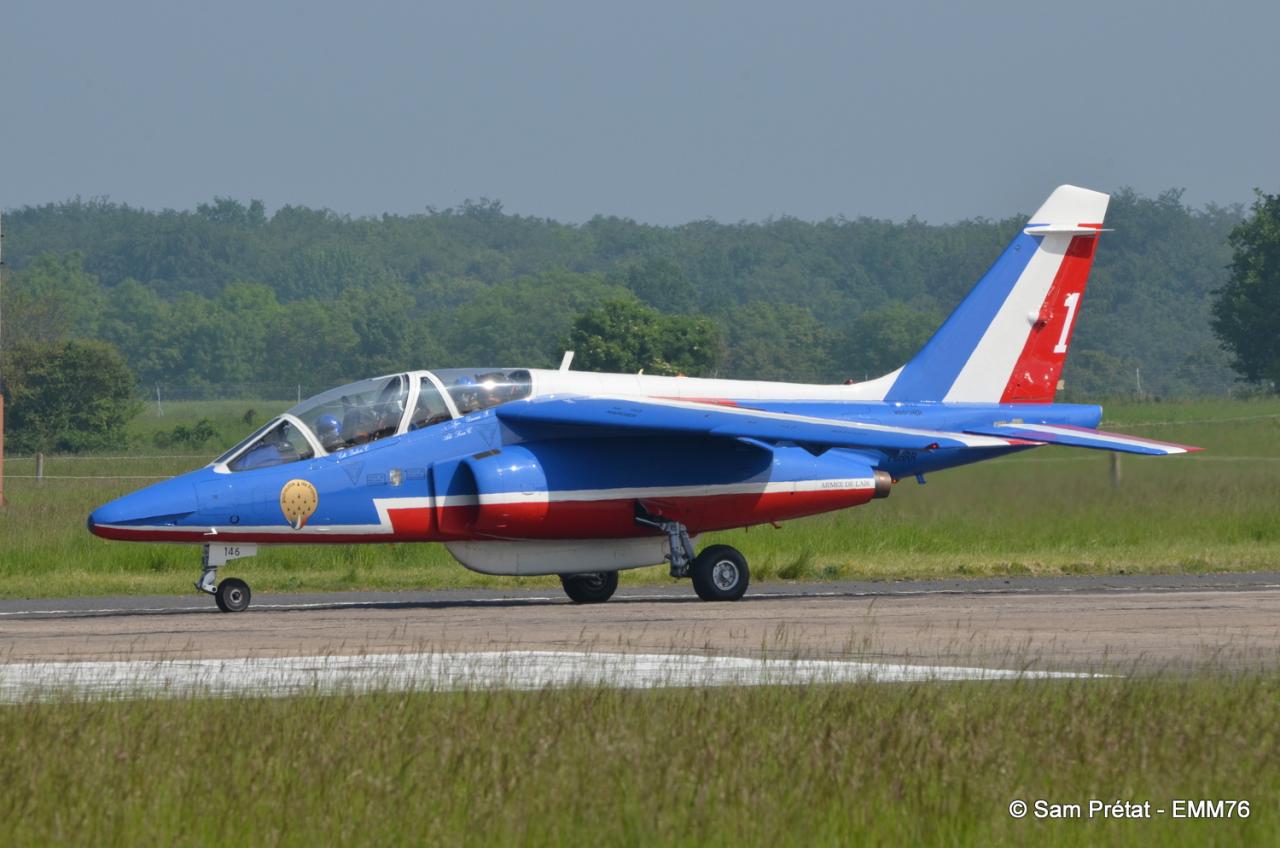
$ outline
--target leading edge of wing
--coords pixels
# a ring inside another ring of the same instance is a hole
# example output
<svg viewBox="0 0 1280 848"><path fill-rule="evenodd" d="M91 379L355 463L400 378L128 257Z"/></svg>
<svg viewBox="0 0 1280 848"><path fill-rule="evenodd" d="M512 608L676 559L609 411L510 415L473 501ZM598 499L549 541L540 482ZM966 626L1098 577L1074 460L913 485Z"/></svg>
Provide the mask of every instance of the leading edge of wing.
<svg viewBox="0 0 1280 848"><path fill-rule="evenodd" d="M688 401L649 398L643 399L601 396L550 396L502 405L493 411L502 422L519 433L529 425L559 426L580 434L616 435L644 433L678 433L838 447L881 449L931 450L941 448L1004 448L1028 443L1021 438L938 431L797 415Z"/></svg>
<svg viewBox="0 0 1280 848"><path fill-rule="evenodd" d="M967 428L966 432L1031 440L1047 444L1105 450L1143 455L1168 455L1198 452L1201 448L1165 442L1069 425L1006 422L994 424L989 427Z"/></svg>

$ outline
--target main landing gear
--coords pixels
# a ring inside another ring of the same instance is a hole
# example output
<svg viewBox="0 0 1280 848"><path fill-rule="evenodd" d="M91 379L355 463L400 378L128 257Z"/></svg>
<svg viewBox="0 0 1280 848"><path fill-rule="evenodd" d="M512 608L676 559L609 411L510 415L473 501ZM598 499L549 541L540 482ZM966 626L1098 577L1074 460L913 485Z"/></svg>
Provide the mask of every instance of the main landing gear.
<svg viewBox="0 0 1280 848"><path fill-rule="evenodd" d="M618 585L618 571L613 571L561 575L562 585L567 596L576 603L583 604L602 603L610 599Z"/></svg>
<svg viewBox="0 0 1280 848"><path fill-rule="evenodd" d="M681 523L650 514L641 504L637 503L635 520L637 524L657 529L667 534L669 542L668 560L672 578L690 577L697 596L705 601L736 601L746 593L750 579L749 568L745 557L736 549L727 545L712 545L695 555L693 543L686 527Z"/></svg>
<svg viewBox="0 0 1280 848"><path fill-rule="evenodd" d="M670 565L671 577L690 578L697 596L705 601L734 601L743 597L751 580L747 559L736 549L727 545L712 545L695 554L694 545L686 527L681 523L653 515L637 502L635 520L637 524L659 530L667 535L669 552L666 557ZM618 585L618 571L560 574L565 593L573 601L580 604L603 603L611 598Z"/></svg>
<svg viewBox="0 0 1280 848"><path fill-rule="evenodd" d="M223 612L242 612L250 605L251 591L247 582L237 578L228 578L218 583L216 579L217 569L232 560L256 555L256 544L205 544L203 550L201 579L194 584L197 590L214 596L217 607Z"/></svg>

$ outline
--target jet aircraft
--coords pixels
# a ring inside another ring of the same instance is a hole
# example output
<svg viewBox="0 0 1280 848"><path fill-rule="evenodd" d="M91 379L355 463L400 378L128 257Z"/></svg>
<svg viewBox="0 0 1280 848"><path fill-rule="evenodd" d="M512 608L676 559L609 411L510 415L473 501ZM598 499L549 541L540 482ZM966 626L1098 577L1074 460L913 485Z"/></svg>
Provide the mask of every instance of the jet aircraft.
<svg viewBox="0 0 1280 848"><path fill-rule="evenodd" d="M259 545L442 542L461 564L479 572L503 575L559 575L569 599L582 603L604 602L615 592L619 570L666 563L673 577L687 578L704 601L737 600L749 586L749 564L740 552L725 544L696 549L699 533L779 521L857 506L888 496L898 480L1052 444L1151 455L1186 453L1194 448L1099 431L1100 406L1053 403L1102 228L1108 195L1072 186L1058 187L916 356L893 373L861 383L819 385L572 371L567 357L559 371L516 367L425 370L386 375L335 388L290 408L204 468L153 485L97 508L88 518L89 531L107 539L203 545L203 571L195 587L212 595L223 612L246 609L251 588L237 577L216 581L219 566L256 553Z"/></svg>

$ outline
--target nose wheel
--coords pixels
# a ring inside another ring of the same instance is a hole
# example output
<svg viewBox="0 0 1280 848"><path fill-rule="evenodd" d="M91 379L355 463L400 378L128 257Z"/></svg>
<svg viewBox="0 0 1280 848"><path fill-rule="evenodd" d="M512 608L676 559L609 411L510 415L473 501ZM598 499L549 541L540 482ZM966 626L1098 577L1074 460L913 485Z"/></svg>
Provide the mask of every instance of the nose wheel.
<svg viewBox="0 0 1280 848"><path fill-rule="evenodd" d="M251 590L246 582L237 578L228 578L219 583L214 595L216 605L222 612L240 612L248 608L251 598Z"/></svg>

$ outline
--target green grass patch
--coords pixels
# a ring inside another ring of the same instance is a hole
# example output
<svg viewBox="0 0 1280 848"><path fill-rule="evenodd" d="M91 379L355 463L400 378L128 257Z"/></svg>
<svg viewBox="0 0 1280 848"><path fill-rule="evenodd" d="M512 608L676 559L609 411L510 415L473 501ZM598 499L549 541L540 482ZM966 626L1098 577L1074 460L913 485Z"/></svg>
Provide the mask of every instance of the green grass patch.
<svg viewBox="0 0 1280 848"><path fill-rule="evenodd" d="M847 844L1280 844L1280 751L1276 727L1280 675L1259 676L814 686L632 691L585 688L554 691L384 694L278 699L174 700L37 704L0 707L0 844L280 844L842 845ZM1088 805L1089 799L1143 801L1170 811L1174 799L1247 799L1251 816L1226 820L1013 820L1006 810L1014 799Z"/></svg>
<svg viewBox="0 0 1280 848"><path fill-rule="evenodd" d="M730 543L746 553L757 579L829 580L847 578L901 579L976 576L1238 571L1280 569L1280 400L1113 404L1103 427L1207 448L1205 453L1187 456L1121 458L1121 485L1112 487L1108 453L1052 447L930 475L925 487L906 479L889 498L855 509L786 523L780 530L767 526L704 536L702 543ZM8 459L6 489L11 505L0 513L0 598L185 591L197 574L199 555L194 547L114 543L94 538L84 530L84 519L95 506L157 479L203 465L223 444L196 455L159 450L150 443L156 430L209 418L229 444L253 427L242 420L251 407L264 419L284 404L238 401L168 404L163 419L151 408L133 424L134 435L118 455L48 459L45 484L17 476L34 474L33 459ZM272 548L225 571L247 578L258 591L440 588L555 584L555 579L491 578L464 570L438 544ZM624 583L662 584L670 581L661 567L624 573Z"/></svg>

